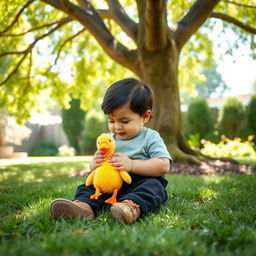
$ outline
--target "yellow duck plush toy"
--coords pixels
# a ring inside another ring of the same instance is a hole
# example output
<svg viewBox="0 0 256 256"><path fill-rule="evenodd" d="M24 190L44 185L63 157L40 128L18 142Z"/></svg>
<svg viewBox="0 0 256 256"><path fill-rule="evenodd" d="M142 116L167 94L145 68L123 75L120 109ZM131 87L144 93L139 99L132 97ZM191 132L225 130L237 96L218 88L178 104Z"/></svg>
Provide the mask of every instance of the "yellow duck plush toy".
<svg viewBox="0 0 256 256"><path fill-rule="evenodd" d="M92 199L97 199L103 193L113 193L111 197L105 201L106 203L113 204L117 202L116 198L118 191L122 186L123 180L130 185L131 181L131 177L126 171L122 171L115 170L113 166L108 162L108 160L114 152L115 148L115 140L110 134L104 133L97 138L97 148L101 151L105 153L106 160L103 161L101 166L98 167L88 176L85 184L88 186L93 184L96 190L94 194L89 197Z"/></svg>

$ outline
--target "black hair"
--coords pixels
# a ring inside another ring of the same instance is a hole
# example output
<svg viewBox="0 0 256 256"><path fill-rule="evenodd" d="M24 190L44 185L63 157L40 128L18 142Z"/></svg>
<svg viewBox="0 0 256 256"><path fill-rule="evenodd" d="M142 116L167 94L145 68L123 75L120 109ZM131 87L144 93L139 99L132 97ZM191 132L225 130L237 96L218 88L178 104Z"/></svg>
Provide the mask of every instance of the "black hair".
<svg viewBox="0 0 256 256"><path fill-rule="evenodd" d="M116 82L110 86L107 90L103 99L103 102L101 106L102 109L105 114L109 114L118 108L128 103L131 110L141 116L148 110L152 110L153 104L153 92L151 88L145 84L138 80L134 78L127 78Z"/></svg>

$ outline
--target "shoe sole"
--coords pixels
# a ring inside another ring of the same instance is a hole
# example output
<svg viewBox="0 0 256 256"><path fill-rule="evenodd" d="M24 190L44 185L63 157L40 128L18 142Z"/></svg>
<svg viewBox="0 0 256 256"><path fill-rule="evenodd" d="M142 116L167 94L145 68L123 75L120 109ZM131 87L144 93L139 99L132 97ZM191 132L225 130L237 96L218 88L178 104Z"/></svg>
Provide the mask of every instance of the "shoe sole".
<svg viewBox="0 0 256 256"><path fill-rule="evenodd" d="M68 219L76 219L74 218L86 219L93 218L93 216L84 209L79 207L71 202L71 201L64 199L57 199L53 201L50 208L50 212L54 219L56 219L56 220L61 218Z"/></svg>

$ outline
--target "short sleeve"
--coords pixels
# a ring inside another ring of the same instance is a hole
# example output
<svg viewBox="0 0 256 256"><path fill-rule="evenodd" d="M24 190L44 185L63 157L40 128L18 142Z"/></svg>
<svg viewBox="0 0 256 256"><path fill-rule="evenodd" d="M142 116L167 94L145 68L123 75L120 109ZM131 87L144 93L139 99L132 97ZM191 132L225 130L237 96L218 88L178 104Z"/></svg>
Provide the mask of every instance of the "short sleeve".
<svg viewBox="0 0 256 256"><path fill-rule="evenodd" d="M160 135L157 131L151 130L151 132L147 135L146 148L147 153L150 157L151 158L168 158L170 161L171 164L173 161L171 157L163 140Z"/></svg>

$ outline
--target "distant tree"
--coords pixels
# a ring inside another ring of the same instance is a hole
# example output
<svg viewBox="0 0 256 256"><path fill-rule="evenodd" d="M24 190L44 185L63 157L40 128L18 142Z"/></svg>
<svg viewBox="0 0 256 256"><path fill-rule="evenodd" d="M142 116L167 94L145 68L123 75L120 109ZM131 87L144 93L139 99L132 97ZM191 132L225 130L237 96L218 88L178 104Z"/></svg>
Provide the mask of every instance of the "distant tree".
<svg viewBox="0 0 256 256"><path fill-rule="evenodd" d="M80 141L82 137L83 125L85 115L85 111L83 111L80 107L80 100L78 99L72 99L70 103L70 108L68 109L62 109L62 123L63 129L67 137L70 146L74 148L75 148L77 154L81 154L79 142Z"/></svg>
<svg viewBox="0 0 256 256"><path fill-rule="evenodd" d="M185 130L186 130L188 134L194 134L194 135L198 134L198 139L200 140L203 138L210 132L214 129L213 117L210 109L205 99L196 99L190 103L186 114L185 125L186 126Z"/></svg>
<svg viewBox="0 0 256 256"><path fill-rule="evenodd" d="M248 105L248 120L249 128L253 130L255 135L256 135L256 95L254 95L251 99Z"/></svg>
<svg viewBox="0 0 256 256"><path fill-rule="evenodd" d="M221 75L217 70L217 65L214 61L214 63L211 67L207 68L204 69L202 73L206 77L206 81L196 83L196 90L199 92L198 97L203 98L208 98L214 96L222 96L225 92L229 91L229 87L228 86L223 80Z"/></svg>
<svg viewBox="0 0 256 256"><path fill-rule="evenodd" d="M255 95L256 93L256 80L255 80L252 85L252 91Z"/></svg>
<svg viewBox="0 0 256 256"><path fill-rule="evenodd" d="M241 131L243 121L245 118L245 109L240 100L236 97L227 97L222 107L219 112L218 119L218 128L220 135L224 135L230 139L234 139L235 137L239 135L240 129Z"/></svg>

